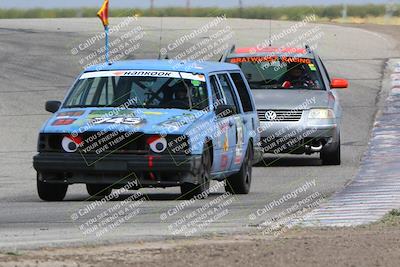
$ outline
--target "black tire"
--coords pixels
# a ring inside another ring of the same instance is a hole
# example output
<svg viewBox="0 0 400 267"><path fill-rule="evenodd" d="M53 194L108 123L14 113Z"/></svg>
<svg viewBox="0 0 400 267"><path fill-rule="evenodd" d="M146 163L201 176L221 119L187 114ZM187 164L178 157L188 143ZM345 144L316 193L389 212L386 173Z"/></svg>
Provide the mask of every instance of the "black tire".
<svg viewBox="0 0 400 267"><path fill-rule="evenodd" d="M104 197L110 195L112 191L112 188L109 188L109 185L97 184L86 184L86 188L89 195L93 197L95 196L98 197Z"/></svg>
<svg viewBox="0 0 400 267"><path fill-rule="evenodd" d="M68 187L68 184L53 184L41 181L42 175L41 173L37 173L37 191L40 198L41 199L45 201L61 201L65 198Z"/></svg>
<svg viewBox="0 0 400 267"><path fill-rule="evenodd" d="M207 198L209 194L204 194L204 192L208 191L210 187L211 173L211 154L209 145L205 144L203 148L202 160L202 167L200 172L198 175L198 184L185 183L181 185L181 198L186 199L190 199L196 196L199 198Z"/></svg>
<svg viewBox="0 0 400 267"><path fill-rule="evenodd" d="M250 143L246 151L246 154L243 161L240 171L237 173L228 177L227 177L226 181L225 190L233 194L248 194L250 191L252 176L252 169L253 153L252 144Z"/></svg>
<svg viewBox="0 0 400 267"><path fill-rule="evenodd" d="M332 144L324 147L320 153L320 159L322 160L322 164L325 165L340 165L341 163L341 149L340 136L339 134L338 141L338 142Z"/></svg>

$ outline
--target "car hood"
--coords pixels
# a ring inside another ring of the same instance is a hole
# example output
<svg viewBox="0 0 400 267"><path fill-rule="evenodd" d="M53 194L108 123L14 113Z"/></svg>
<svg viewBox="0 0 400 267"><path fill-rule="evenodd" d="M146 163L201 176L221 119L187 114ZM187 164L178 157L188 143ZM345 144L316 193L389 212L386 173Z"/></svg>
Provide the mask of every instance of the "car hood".
<svg viewBox="0 0 400 267"><path fill-rule="evenodd" d="M252 90L255 101L257 109L283 109L287 110L296 109L307 109L319 107L329 107L331 97L329 92L324 90L295 90L273 89L271 90L263 89Z"/></svg>
<svg viewBox="0 0 400 267"><path fill-rule="evenodd" d="M116 108L78 108L76 109L61 109L49 119L42 130L42 132L51 133L76 133L106 131L132 131L141 132L145 134L153 134L157 133L166 134L182 134L191 126L207 117L205 113L198 110L166 109L127 109L119 110Z"/></svg>

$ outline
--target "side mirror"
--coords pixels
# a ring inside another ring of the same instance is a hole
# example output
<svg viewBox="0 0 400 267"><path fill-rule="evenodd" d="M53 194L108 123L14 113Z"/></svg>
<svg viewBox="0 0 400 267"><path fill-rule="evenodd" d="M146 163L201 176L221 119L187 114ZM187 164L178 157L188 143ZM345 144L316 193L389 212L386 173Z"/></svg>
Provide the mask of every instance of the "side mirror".
<svg viewBox="0 0 400 267"><path fill-rule="evenodd" d="M217 105L216 112L215 110L217 116L221 118L223 118L231 116L237 113L236 108L236 107L232 105L219 105L218 107Z"/></svg>
<svg viewBox="0 0 400 267"><path fill-rule="evenodd" d="M334 78L334 80L333 78L330 85L331 89L343 89L348 88L349 84L347 80L345 79Z"/></svg>
<svg viewBox="0 0 400 267"><path fill-rule="evenodd" d="M59 101L47 101L45 105L46 112L47 111L53 113L57 112L59 109L61 105L61 102Z"/></svg>

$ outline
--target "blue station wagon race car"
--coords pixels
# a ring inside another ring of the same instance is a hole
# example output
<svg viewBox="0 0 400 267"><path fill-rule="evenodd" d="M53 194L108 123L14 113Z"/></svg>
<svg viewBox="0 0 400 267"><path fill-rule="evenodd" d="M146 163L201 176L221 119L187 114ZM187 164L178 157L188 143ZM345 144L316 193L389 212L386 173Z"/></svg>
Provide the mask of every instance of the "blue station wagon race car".
<svg viewBox="0 0 400 267"><path fill-rule="evenodd" d="M90 195L104 196L110 194L112 189L122 187L128 184L134 185L132 189L144 187L161 187L180 186L182 194L187 199L195 196L206 197L212 179L222 181L226 180L225 189L231 193L246 194L250 191L252 168L252 164L261 153L256 145L261 140L256 130L259 126L256 110L249 86L239 67L233 64L207 62L203 63L160 60L136 60L118 62L105 66L93 66L86 69L78 78L63 101L46 101L46 110L55 114L44 125L40 131L38 143L38 153L33 160L34 167L37 172L37 186L39 197L47 201L56 201L64 199L69 184L84 183Z"/></svg>

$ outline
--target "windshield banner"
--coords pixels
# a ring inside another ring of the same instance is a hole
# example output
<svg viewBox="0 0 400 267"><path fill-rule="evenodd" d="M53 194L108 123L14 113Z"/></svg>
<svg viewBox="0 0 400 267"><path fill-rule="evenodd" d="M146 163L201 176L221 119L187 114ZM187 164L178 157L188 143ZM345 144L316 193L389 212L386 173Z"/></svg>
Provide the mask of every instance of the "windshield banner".
<svg viewBox="0 0 400 267"><path fill-rule="evenodd" d="M88 72L81 75L80 80L84 79L102 77L149 77L172 78L180 78L200 81L205 82L205 76L200 74L195 74L183 72L179 73L179 72L168 71L146 70L120 70L116 71L106 71Z"/></svg>
<svg viewBox="0 0 400 267"><path fill-rule="evenodd" d="M244 57L232 58L230 59L230 63L235 63L233 64L251 62L255 63L266 62L274 62L279 61L287 63L312 64L310 63L312 63L310 59L306 58L291 57L287 57L283 56L284 57L272 56L257 56L253 57Z"/></svg>

